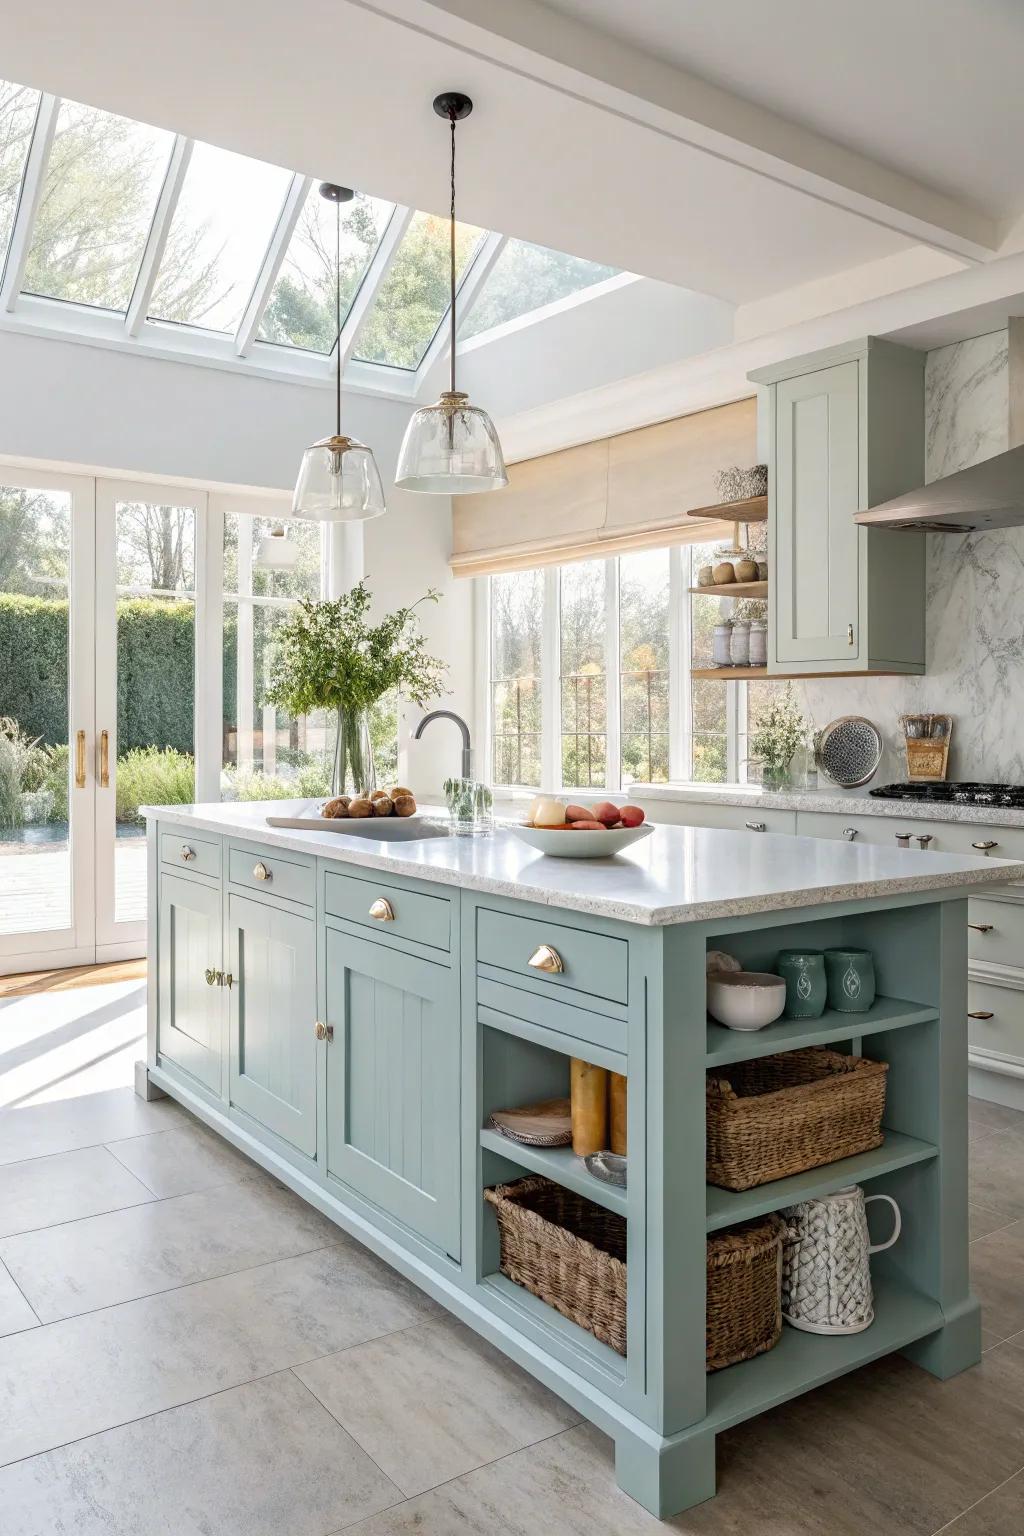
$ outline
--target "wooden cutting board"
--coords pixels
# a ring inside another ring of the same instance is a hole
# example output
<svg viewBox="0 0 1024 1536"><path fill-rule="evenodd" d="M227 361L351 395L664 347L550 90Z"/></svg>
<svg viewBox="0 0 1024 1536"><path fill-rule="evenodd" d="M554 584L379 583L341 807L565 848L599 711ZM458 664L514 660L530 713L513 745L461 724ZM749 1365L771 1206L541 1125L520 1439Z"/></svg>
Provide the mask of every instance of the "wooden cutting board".
<svg viewBox="0 0 1024 1536"><path fill-rule="evenodd" d="M528 1106L496 1111L490 1117L491 1126L509 1139L527 1145L551 1147L569 1145L572 1139L569 1098L558 1098Z"/></svg>

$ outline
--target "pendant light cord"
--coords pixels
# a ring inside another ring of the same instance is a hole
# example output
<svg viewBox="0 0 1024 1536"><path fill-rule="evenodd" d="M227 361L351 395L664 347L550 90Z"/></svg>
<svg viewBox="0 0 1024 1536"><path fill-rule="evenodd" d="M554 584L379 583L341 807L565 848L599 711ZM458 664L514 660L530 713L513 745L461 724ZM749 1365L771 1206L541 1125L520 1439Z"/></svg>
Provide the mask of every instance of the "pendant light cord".
<svg viewBox="0 0 1024 1536"><path fill-rule="evenodd" d="M341 292L340 269L340 202L336 202L336 248L335 279L337 364L336 369L336 435L340 437L341 433L341 384L342 364L340 338L341 328Z"/></svg>
<svg viewBox="0 0 1024 1536"><path fill-rule="evenodd" d="M456 381L455 364L456 334L456 217L455 184L455 139L456 117L453 109L449 113L451 136L450 192L450 325L451 331L450 354L450 389L454 394Z"/></svg>

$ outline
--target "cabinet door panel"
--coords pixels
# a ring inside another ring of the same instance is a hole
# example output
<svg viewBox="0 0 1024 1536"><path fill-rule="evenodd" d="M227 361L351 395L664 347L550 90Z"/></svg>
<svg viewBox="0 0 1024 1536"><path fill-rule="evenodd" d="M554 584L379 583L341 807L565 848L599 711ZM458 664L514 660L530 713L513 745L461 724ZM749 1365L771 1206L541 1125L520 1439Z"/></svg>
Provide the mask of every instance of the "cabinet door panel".
<svg viewBox="0 0 1024 1536"><path fill-rule="evenodd" d="M326 936L328 1019L336 1031L328 1053L327 1126L327 1171L456 1258L459 1253L459 1017L457 980L450 968L417 958L329 929Z"/></svg>
<svg viewBox="0 0 1024 1536"><path fill-rule="evenodd" d="M776 662L857 660L859 655L859 567L860 531L852 519L860 504L860 442L859 363L851 361L777 384L774 527L777 577Z"/></svg>
<svg viewBox="0 0 1024 1536"><path fill-rule="evenodd" d="M160 879L158 970L158 1046L160 1054L186 1070L213 1092L222 1093L223 1025L223 994L220 987L208 984L205 972L221 970L221 890L162 872Z"/></svg>
<svg viewBox="0 0 1024 1536"><path fill-rule="evenodd" d="M230 1101L307 1156L316 1156L316 953L314 920L232 894L228 901L228 952L233 983L230 989Z"/></svg>

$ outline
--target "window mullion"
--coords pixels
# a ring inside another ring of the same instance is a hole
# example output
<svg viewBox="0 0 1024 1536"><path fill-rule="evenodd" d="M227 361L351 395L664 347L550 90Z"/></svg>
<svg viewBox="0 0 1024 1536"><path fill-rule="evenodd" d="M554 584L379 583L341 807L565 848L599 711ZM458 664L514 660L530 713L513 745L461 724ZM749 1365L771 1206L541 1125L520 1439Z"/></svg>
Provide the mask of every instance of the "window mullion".
<svg viewBox="0 0 1024 1536"><path fill-rule="evenodd" d="M141 334L147 318L150 304L164 254L171 225L191 156L193 140L177 136L174 143L146 242L135 284L125 317L125 328L128 335L135 337Z"/></svg>
<svg viewBox="0 0 1024 1536"><path fill-rule="evenodd" d="M550 791L560 789L562 776L561 765L561 721L559 637L560 620L559 607L559 567L552 565L544 569L542 633L541 638L541 717L542 727L541 750L541 787Z"/></svg>
<svg viewBox="0 0 1024 1536"><path fill-rule="evenodd" d="M745 683L726 683L726 736L727 764L726 777L728 783L738 783L740 778L739 709L741 690L745 698Z"/></svg>
<svg viewBox="0 0 1024 1536"><path fill-rule="evenodd" d="M619 560L613 557L605 561L605 635L606 717L606 785L609 790L618 790L621 784L621 699L619 613Z"/></svg>
<svg viewBox="0 0 1024 1536"><path fill-rule="evenodd" d="M692 776L691 724L692 720L690 658L692 652L691 633L691 600L688 592L691 576L691 550L689 546L675 545L669 550L669 782L682 781Z"/></svg>
<svg viewBox="0 0 1024 1536"><path fill-rule="evenodd" d="M6 264L0 286L0 308L10 311L15 309L23 282L30 252L36 218L41 200L46 170L54 137L61 98L44 92L40 97L36 119L24 169L19 199L9 242Z"/></svg>
<svg viewBox="0 0 1024 1536"><path fill-rule="evenodd" d="M255 339L290 242L312 184L312 178L296 173L293 177L283 203L278 222L272 234L250 298L238 327L235 339L236 354L241 357L247 354Z"/></svg>

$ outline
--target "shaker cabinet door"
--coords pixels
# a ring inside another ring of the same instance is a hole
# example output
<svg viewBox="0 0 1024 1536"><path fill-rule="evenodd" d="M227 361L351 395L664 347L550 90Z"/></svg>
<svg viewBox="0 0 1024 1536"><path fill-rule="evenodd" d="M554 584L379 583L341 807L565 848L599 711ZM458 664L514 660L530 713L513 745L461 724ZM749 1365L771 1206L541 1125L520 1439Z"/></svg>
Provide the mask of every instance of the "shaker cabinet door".
<svg viewBox="0 0 1024 1536"><path fill-rule="evenodd" d="M158 968L158 1054L189 1073L215 1094L222 1094L223 1030L223 989L216 983L220 973L222 946L220 888L164 872L160 874Z"/></svg>
<svg viewBox="0 0 1024 1536"><path fill-rule="evenodd" d="M316 1120L316 948L314 919L230 893L227 916L230 1014L229 1102L303 1154L315 1158L317 1147Z"/></svg>
<svg viewBox="0 0 1024 1536"><path fill-rule="evenodd" d="M454 1258L459 1256L459 1021L458 980L452 969L329 928L326 935L327 1021L333 1028L327 1066L327 1171Z"/></svg>
<svg viewBox="0 0 1024 1536"><path fill-rule="evenodd" d="M776 575L775 627L775 661L780 667L793 662L856 662L860 655L860 557L863 532L852 519L860 507L860 465L861 451L859 365L856 359L775 384L775 485L772 511Z"/></svg>

